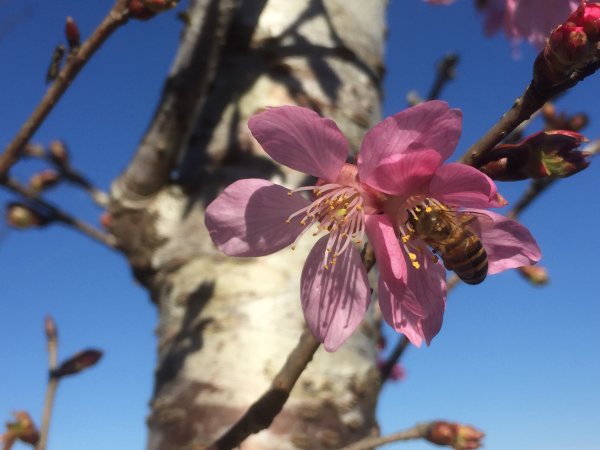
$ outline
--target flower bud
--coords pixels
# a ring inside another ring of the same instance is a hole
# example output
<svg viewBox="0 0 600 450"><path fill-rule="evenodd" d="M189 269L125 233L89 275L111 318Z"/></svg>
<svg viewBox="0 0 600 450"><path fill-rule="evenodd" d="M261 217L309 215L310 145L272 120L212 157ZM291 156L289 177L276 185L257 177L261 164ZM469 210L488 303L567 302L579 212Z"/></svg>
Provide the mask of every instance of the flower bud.
<svg viewBox="0 0 600 450"><path fill-rule="evenodd" d="M7 223L14 228L25 229L35 227L40 227L44 226L50 222L49 218L44 216L44 215L33 207L24 203L18 202L12 202L6 205L5 215Z"/></svg>
<svg viewBox="0 0 600 450"><path fill-rule="evenodd" d="M493 179L503 181L513 181L531 178L536 179L548 177L568 177L588 167L589 163L586 159L588 155L583 152L575 150L581 143L587 140L584 136L572 131L562 130L549 130L534 134L517 144L501 144L485 154L479 162L479 169Z"/></svg>
<svg viewBox="0 0 600 450"><path fill-rule="evenodd" d="M80 33L77 25L72 17L67 17L65 25L65 35L71 51L75 50L79 47L81 42L80 39Z"/></svg>
<svg viewBox="0 0 600 450"><path fill-rule="evenodd" d="M30 415L25 411L18 411L13 413L16 419L15 422L6 423L7 432L0 436L0 439L3 443L3 449L10 449L16 440L21 440L21 441L31 445L36 445L39 439L39 433Z"/></svg>
<svg viewBox="0 0 600 450"><path fill-rule="evenodd" d="M567 21L575 24L583 28L587 35L588 41L597 42L600 38L600 4L594 3L589 4L585 1L582 1L579 7L568 17Z"/></svg>
<svg viewBox="0 0 600 450"><path fill-rule="evenodd" d="M40 192L44 190L54 186L59 182L61 177L59 173L54 170L48 169L40 172L33 175L30 180L29 185L34 191Z"/></svg>
<svg viewBox="0 0 600 450"><path fill-rule="evenodd" d="M599 56L598 44L600 40L600 6L596 3L589 4L584 0L582 0L579 7L568 18L565 22L553 30L544 49L538 56L534 65L534 81L543 88L550 88L554 85L569 81L571 75L579 69L597 61Z"/></svg>
<svg viewBox="0 0 600 450"><path fill-rule="evenodd" d="M481 440L483 439L484 433L471 426L443 421L437 421L432 424L428 431L426 438L429 442L442 446L449 446L457 450L474 450L480 448L482 444Z"/></svg>
<svg viewBox="0 0 600 450"><path fill-rule="evenodd" d="M52 371L51 376L57 378L75 374L80 372L95 365L102 356L102 352L94 349L88 349L77 353L65 361L56 369Z"/></svg>
<svg viewBox="0 0 600 450"><path fill-rule="evenodd" d="M532 284L537 286L546 285L549 281L549 277L547 271L545 267L536 265L530 266L524 266L518 268L520 274L525 278Z"/></svg>
<svg viewBox="0 0 600 450"><path fill-rule="evenodd" d="M589 44L588 39L583 27L579 27L570 22L568 22L557 27L551 34L547 45L544 50L547 60L559 67L567 69L581 65L587 62L590 57L590 50L594 50Z"/></svg>

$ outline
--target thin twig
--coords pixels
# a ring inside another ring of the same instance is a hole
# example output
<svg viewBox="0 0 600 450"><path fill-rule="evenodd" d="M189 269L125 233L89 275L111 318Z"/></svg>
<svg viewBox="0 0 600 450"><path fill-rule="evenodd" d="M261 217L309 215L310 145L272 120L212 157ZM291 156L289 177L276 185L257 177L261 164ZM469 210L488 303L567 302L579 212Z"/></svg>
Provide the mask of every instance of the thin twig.
<svg viewBox="0 0 600 450"><path fill-rule="evenodd" d="M57 366L58 344L58 337L55 325L51 318L46 318L46 325L47 346L48 354L48 371L49 377L46 392L39 440L35 448L37 450L45 450L46 448L50 423L53 409L54 401L58 385L59 378L52 375ZM51 324L51 329L47 326Z"/></svg>
<svg viewBox="0 0 600 450"><path fill-rule="evenodd" d="M235 14L239 8L239 2L231 0L199 0L191 3L188 16L192 19L183 32L182 42L169 76L164 85L161 98L151 123L127 169L117 181L115 187L134 200L140 197L144 199L156 193L168 182L181 150L187 143L197 121L197 117L214 79L220 59L227 33Z"/></svg>
<svg viewBox="0 0 600 450"><path fill-rule="evenodd" d="M436 77L428 96L428 100L433 100L439 98L443 89L449 82L455 78L456 72L456 67L459 61L458 55L454 53L449 53L436 65Z"/></svg>
<svg viewBox="0 0 600 450"><path fill-rule="evenodd" d="M588 76L596 72L600 66L600 58L586 66L574 72L562 83L550 86L543 86L533 81L527 88L522 96L516 100L511 109L506 112L497 123L466 151L461 160L463 163L477 167L477 164L484 154L492 149L506 137L522 123L527 120L548 101L571 88Z"/></svg>
<svg viewBox="0 0 600 450"><path fill-rule="evenodd" d="M419 439L423 439L427 437L428 432L432 424L428 422L417 424L411 428L385 436L377 437L368 437L354 443L339 450L370 450L376 447L395 442Z"/></svg>
<svg viewBox="0 0 600 450"><path fill-rule="evenodd" d="M410 344L410 342L406 336L402 335L399 339L391 354L386 360L382 366L380 370L381 381L384 382L389 378L392 372L395 365L400 359L406 349Z"/></svg>
<svg viewBox="0 0 600 450"><path fill-rule="evenodd" d="M270 426L276 415L280 412L288 398L293 387L320 345L308 329L303 332L296 347L292 350L283 366L273 380L269 389L257 400L253 403L242 417L223 435L207 448L211 450L228 450L236 447L251 434L256 433Z"/></svg>
<svg viewBox="0 0 600 450"><path fill-rule="evenodd" d="M113 7L98 27L82 45L77 52L72 54L59 74L29 118L25 122L13 140L8 144L0 158L0 180L6 176L10 168L19 159L19 154L56 104L80 71L96 51L117 28L126 22L129 16L127 6L129 0L117 0Z"/></svg>
<svg viewBox="0 0 600 450"><path fill-rule="evenodd" d="M40 206L42 210L47 211L52 219L54 219L72 227L84 234L112 248L116 247L116 240L114 236L103 232L87 223L73 217L63 211L51 203L39 197L36 192L22 185L12 178L6 178L0 183L10 190L29 200L36 205Z"/></svg>

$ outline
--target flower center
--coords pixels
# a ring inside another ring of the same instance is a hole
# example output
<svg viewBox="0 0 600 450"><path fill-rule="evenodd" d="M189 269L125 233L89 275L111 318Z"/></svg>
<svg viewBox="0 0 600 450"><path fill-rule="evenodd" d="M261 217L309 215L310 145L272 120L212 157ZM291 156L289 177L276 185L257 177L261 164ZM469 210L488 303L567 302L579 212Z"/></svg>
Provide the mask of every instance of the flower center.
<svg viewBox="0 0 600 450"><path fill-rule="evenodd" d="M330 183L322 185L301 187L288 192L289 196L301 191L312 191L314 201L311 204L295 212L288 217L286 222L290 223L294 220L298 220L305 228L298 236L292 246L294 250L297 241L306 231L316 224L316 230L312 236L317 236L321 231L329 232L329 238L323 262L323 267L328 270L330 265L335 265L337 258L351 243L360 244L364 237L364 221L363 198L356 188L336 183Z"/></svg>
<svg viewBox="0 0 600 450"><path fill-rule="evenodd" d="M446 228L448 224L448 207L433 198L414 197L406 201L405 206L406 214L400 214L398 226L401 244L409 258L414 269L421 269L420 257L430 257L434 263L438 263L439 259L437 255L432 254L428 251L427 246L431 247L437 252L437 244L443 240L447 239L449 232Z"/></svg>

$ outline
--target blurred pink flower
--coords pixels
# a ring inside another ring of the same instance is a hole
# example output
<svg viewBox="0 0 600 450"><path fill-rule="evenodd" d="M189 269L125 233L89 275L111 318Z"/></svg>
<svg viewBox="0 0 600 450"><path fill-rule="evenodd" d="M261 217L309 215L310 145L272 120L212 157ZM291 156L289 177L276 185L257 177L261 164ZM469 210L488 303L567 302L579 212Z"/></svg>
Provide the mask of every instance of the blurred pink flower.
<svg viewBox="0 0 600 450"><path fill-rule="evenodd" d="M355 244L361 243L366 232L375 252L380 273L379 300L384 318L394 329L405 334L417 346L424 340L429 343L440 329L445 305L445 270L418 239L406 242L407 210L431 198L452 206L483 208L502 206L493 181L476 169L460 164L442 164L452 153L460 137L462 115L459 110L450 110L445 102L431 101L415 106L386 119L367 132L363 140L356 165L345 163L349 150L348 143L334 122L304 108L291 106L267 109L251 118L248 125L254 137L276 162L319 178L315 185L291 190L262 179L248 179L235 182L207 207L206 224L214 243L226 254L236 256L260 256L270 254L294 244L310 227L327 234L319 239L308 256L301 277L301 297L304 314L310 329L329 351L335 351L359 325L370 303L370 290L366 272ZM493 213L477 211L478 217L488 216L489 220L477 219L479 233L489 257L489 273L529 264L539 259L539 250L530 234L523 226ZM309 191L310 199L300 196L299 191Z"/></svg>
<svg viewBox="0 0 600 450"><path fill-rule="evenodd" d="M543 48L550 33L556 26L566 21L569 14L577 8L580 0L486 0L481 7L485 23L484 27L486 34L491 35L502 29L508 38L514 41L525 39L539 49ZM426 0L431 4L451 4L454 0Z"/></svg>

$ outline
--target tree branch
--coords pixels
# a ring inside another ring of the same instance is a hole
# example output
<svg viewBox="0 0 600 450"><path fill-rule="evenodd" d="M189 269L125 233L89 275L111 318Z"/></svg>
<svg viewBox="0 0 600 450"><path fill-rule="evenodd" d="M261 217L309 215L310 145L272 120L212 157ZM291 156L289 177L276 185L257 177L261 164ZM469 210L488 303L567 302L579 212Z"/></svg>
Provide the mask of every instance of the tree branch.
<svg viewBox="0 0 600 450"><path fill-rule="evenodd" d="M480 139L469 148L462 157L461 161L465 164L477 167L478 162L486 152L492 149L514 130L523 122L527 120L548 101L572 87L588 76L596 72L600 66L600 59L574 72L563 82L555 85L549 86L542 85L534 80L529 85L522 96L516 100L511 109L507 111L495 125Z"/></svg>
<svg viewBox="0 0 600 450"><path fill-rule="evenodd" d="M5 179L0 183L13 192L18 194L39 206L44 210L49 212L51 218L73 227L80 232L109 247L115 248L116 244L116 239L112 235L104 233L85 222L79 220L71 216L49 202L40 198L35 191L23 186L15 180L9 177Z"/></svg>
<svg viewBox="0 0 600 450"><path fill-rule="evenodd" d="M77 52L71 54L65 65L58 75L56 80L49 88L40 102L31 115L22 126L13 140L8 144L0 158L0 179L5 177L13 164L18 160L21 151L57 103L80 71L96 51L116 29L127 21L128 17L127 0L118 0L101 23L88 39L84 42Z"/></svg>
<svg viewBox="0 0 600 450"><path fill-rule="evenodd" d="M47 341L48 359L48 371L49 377L46 392L39 440L35 447L35 450L45 450L47 443L50 422L53 410L54 401L58 385L59 379L51 375L57 367L58 349L58 335L55 322L51 317L47 316L45 320L45 328Z"/></svg>
<svg viewBox="0 0 600 450"><path fill-rule="evenodd" d="M207 450L228 450L238 446L250 435L269 427L276 415L280 412L288 398L293 387L321 344L313 336L310 330L306 329L301 336L298 343L289 355L283 366L273 380L270 387L258 400L253 403L242 417L224 434L211 445Z"/></svg>
<svg viewBox="0 0 600 450"><path fill-rule="evenodd" d="M436 66L436 77L428 95L428 100L433 100L439 98L444 87L455 78L456 72L456 67L459 61L458 55L454 53L449 53L443 57L441 61Z"/></svg>
<svg viewBox="0 0 600 450"><path fill-rule="evenodd" d="M417 424L411 428L385 436L379 437L368 437L348 446L344 447L339 450L370 450L376 447L395 442L419 439L425 439L432 424L428 422Z"/></svg>

